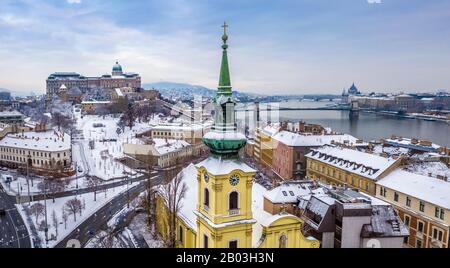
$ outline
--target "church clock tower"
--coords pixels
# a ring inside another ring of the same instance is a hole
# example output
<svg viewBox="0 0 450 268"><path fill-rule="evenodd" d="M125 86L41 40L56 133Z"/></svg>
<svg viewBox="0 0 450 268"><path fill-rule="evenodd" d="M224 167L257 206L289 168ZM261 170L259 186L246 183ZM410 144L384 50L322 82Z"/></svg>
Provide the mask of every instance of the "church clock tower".
<svg viewBox="0 0 450 268"><path fill-rule="evenodd" d="M235 108L236 102L233 97L228 64L227 51L228 47L227 42L228 38L227 31L228 24L224 23L224 33L222 37L223 43L222 47L223 51L218 89L214 101L215 110L214 123L211 131L204 135L203 142L210 148L211 154L207 159L196 165L198 172L198 199L196 212L197 218L197 230L196 243L197 247L224 248L235 247L252 248L252 225L256 222L253 218L252 211L252 179L255 174L254 170L240 160L238 153L246 144L246 137L237 131L235 115Z"/></svg>

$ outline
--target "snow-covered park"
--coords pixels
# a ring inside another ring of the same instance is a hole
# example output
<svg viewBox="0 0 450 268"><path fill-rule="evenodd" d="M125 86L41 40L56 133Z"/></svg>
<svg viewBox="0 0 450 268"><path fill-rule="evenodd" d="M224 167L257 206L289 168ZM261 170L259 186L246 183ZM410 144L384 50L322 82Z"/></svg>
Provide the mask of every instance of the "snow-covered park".
<svg viewBox="0 0 450 268"><path fill-rule="evenodd" d="M148 130L150 126L150 122L136 122L132 129L128 127L120 128L118 124L120 120L118 116L110 115L105 116L91 115L86 115L82 116L78 112L75 116L77 120L77 129L81 130L83 137L79 142L83 147L80 149L74 149L74 161L76 161L78 166L87 165L88 174L99 178L103 180L108 180L125 177L129 174L135 174L135 171L116 160L123 157L123 144L133 142L137 133ZM159 117L155 117L151 122L158 122Z"/></svg>

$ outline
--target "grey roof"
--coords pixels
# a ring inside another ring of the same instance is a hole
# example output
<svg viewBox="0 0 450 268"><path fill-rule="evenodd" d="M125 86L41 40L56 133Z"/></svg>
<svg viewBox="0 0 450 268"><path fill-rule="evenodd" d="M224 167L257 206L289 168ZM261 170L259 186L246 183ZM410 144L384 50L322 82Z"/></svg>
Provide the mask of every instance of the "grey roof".
<svg viewBox="0 0 450 268"><path fill-rule="evenodd" d="M365 238L378 237L404 237L409 235L409 232L407 228L400 219L398 215L392 206L373 206L372 211L371 224L367 224L363 226L361 233L361 237Z"/></svg>

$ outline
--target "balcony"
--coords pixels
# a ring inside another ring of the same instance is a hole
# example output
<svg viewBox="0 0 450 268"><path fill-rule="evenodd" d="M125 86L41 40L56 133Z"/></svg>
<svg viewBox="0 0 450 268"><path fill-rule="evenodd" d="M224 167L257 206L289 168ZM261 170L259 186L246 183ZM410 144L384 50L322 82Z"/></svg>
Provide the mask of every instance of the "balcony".
<svg viewBox="0 0 450 268"><path fill-rule="evenodd" d="M240 214L240 210L238 209L233 209L229 210L229 216L233 216L238 215Z"/></svg>

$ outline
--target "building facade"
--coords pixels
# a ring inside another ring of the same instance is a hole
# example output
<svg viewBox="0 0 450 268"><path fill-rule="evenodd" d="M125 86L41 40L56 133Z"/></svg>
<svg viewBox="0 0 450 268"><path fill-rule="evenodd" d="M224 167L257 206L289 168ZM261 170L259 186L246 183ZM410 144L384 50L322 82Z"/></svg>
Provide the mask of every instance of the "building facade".
<svg viewBox="0 0 450 268"><path fill-rule="evenodd" d="M111 74L106 74L99 77L87 77L74 72L57 72L50 75L46 81L46 92L48 99L54 94L58 94L61 87L63 84L69 90L74 87L79 88L84 93L85 93L92 89L97 88L109 90L113 90L116 88L129 87L137 89L141 87L141 78L139 74L131 73L125 73L122 71L122 67L117 61L113 68Z"/></svg>
<svg viewBox="0 0 450 268"><path fill-rule="evenodd" d="M400 166L401 159L386 158L373 154L358 151L353 149L336 146L326 146L312 150L307 156L307 177L311 179L333 185L346 186L357 189L372 196L375 196L376 190L376 182Z"/></svg>
<svg viewBox="0 0 450 268"><path fill-rule="evenodd" d="M450 183L446 181L401 170L396 170L377 182L376 198L377 197L391 204L395 207L404 223L408 226L410 234L404 241L404 245L408 247L421 248L449 248L450 242L450 195Z"/></svg>
<svg viewBox="0 0 450 268"><path fill-rule="evenodd" d="M329 144L330 146L332 144L345 146L366 147L368 144L359 139L347 134L337 134L327 135L321 134L305 135L282 130L273 136L273 154L272 169L278 176L284 180L297 179L303 178L306 174L306 156L312 149Z"/></svg>
<svg viewBox="0 0 450 268"><path fill-rule="evenodd" d="M14 168L25 168L27 167L33 170L38 170L52 172L58 172L70 169L72 164L71 145L71 139L69 135L63 132L59 133L54 131L47 131L43 132L27 132L15 134L7 134L0 142L0 162L2 165Z"/></svg>
<svg viewBox="0 0 450 268"><path fill-rule="evenodd" d="M124 154L131 156L152 166L160 168L166 168L180 164L187 160L193 156L193 146L182 140L158 139L153 139L144 142L128 143L124 143Z"/></svg>

